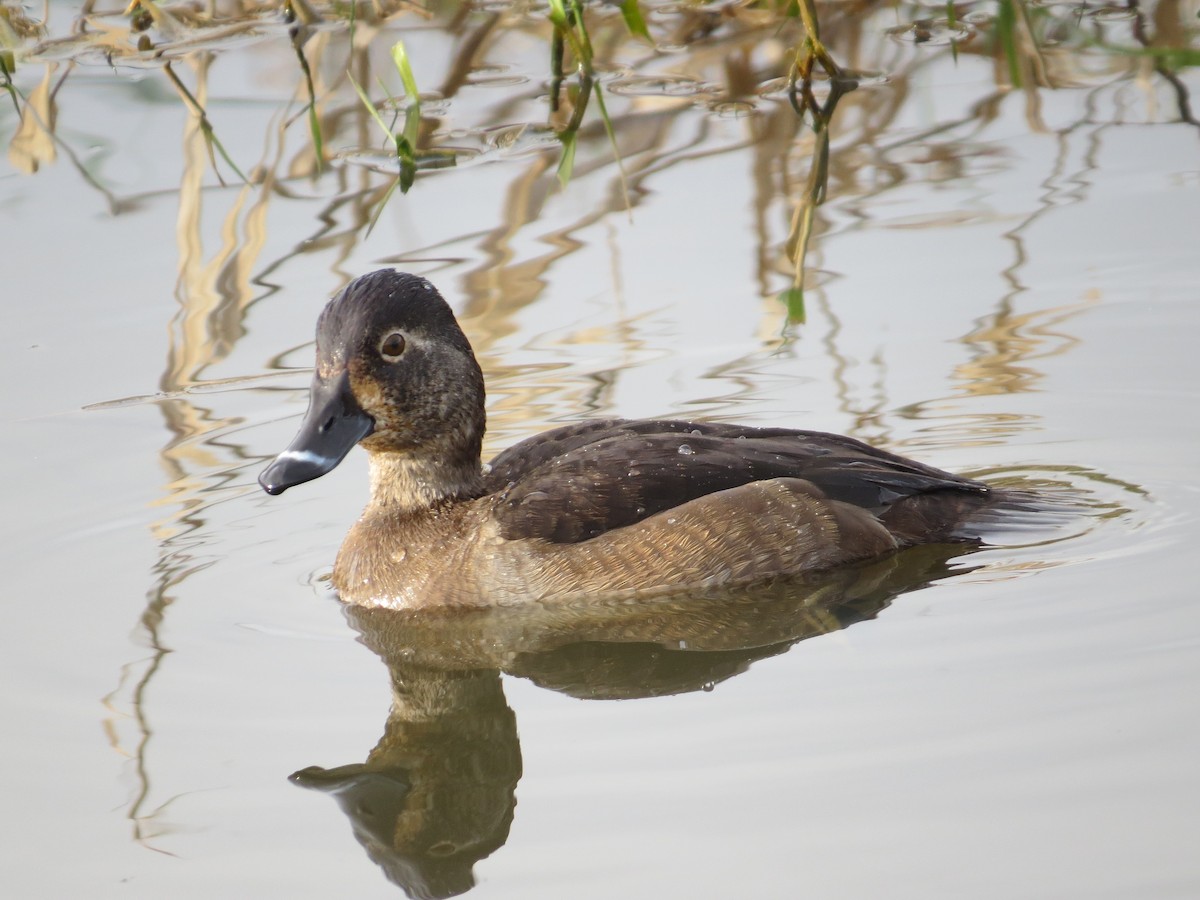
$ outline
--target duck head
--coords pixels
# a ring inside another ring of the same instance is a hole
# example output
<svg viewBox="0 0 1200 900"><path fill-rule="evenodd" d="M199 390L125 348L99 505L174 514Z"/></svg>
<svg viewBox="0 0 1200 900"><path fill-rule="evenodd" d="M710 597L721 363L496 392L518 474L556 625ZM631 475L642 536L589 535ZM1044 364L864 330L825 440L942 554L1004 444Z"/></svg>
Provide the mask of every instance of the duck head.
<svg viewBox="0 0 1200 900"><path fill-rule="evenodd" d="M479 478L481 445L484 426L484 389L481 371L468 341L451 310L434 286L423 278L387 269L359 277L346 286L321 312L316 330L316 362L307 413L293 442L260 474L259 483L270 495L326 474L338 465L357 442L371 455L373 473L384 460L422 477L436 496L439 477L448 485Z"/></svg>

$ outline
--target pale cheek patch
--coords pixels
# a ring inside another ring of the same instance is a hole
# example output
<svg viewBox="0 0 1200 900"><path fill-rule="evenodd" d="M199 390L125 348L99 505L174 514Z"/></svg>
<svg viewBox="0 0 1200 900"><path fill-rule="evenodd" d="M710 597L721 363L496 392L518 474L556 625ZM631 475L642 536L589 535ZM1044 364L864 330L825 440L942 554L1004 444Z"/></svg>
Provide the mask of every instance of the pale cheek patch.
<svg viewBox="0 0 1200 900"><path fill-rule="evenodd" d="M290 459L302 462L318 465L325 465L336 461L333 458L320 455L307 450L286 450L279 454L278 459Z"/></svg>
<svg viewBox="0 0 1200 900"><path fill-rule="evenodd" d="M356 372L352 366L351 373L351 387L354 398L365 411L378 421L386 420L389 404L387 397L377 382Z"/></svg>

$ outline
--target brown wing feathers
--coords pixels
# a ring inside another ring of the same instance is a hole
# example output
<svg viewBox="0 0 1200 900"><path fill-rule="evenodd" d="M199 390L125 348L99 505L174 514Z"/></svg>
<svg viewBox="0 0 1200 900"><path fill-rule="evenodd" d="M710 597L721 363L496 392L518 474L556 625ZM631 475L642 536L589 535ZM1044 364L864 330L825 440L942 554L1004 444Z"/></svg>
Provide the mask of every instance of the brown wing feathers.
<svg viewBox="0 0 1200 900"><path fill-rule="evenodd" d="M557 543L582 542L608 530L629 525L699 497L761 480L784 477L804 479L827 496L880 514L896 500L926 493L986 494L986 486L890 454L845 437L813 432L662 420L607 420L567 426L514 446L493 461L487 487L502 494L494 513L506 539L538 538Z"/></svg>

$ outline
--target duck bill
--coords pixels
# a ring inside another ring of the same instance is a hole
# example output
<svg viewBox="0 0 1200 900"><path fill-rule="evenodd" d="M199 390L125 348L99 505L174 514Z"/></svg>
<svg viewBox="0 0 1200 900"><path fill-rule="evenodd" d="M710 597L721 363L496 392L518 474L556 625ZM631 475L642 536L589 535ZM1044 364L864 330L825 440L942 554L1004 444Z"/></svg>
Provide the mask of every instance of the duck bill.
<svg viewBox="0 0 1200 900"><path fill-rule="evenodd" d="M348 372L344 371L329 380L314 376L308 409L298 434L284 451L259 475L258 482L268 494L277 495L289 488L317 478L333 470L357 443L373 432L375 422L358 404L351 389Z"/></svg>

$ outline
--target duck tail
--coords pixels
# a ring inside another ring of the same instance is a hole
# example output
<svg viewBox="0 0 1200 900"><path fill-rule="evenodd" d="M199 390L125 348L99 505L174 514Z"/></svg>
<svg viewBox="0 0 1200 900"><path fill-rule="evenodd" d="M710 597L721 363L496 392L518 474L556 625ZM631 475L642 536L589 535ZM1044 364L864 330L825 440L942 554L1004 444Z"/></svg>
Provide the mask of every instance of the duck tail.
<svg viewBox="0 0 1200 900"><path fill-rule="evenodd" d="M1029 491L992 488L985 491L942 490L912 495L898 500L880 515L880 519L902 544L909 545L920 543L962 543L983 544L990 534L1003 530L1045 527L1045 505L1037 494Z"/></svg>

